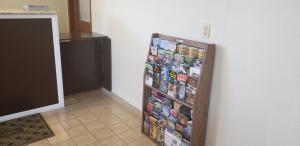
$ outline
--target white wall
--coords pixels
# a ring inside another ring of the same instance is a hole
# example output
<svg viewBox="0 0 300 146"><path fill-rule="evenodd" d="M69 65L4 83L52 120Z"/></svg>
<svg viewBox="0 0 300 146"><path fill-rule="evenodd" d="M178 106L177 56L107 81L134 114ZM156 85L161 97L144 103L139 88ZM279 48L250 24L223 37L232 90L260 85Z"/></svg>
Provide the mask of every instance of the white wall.
<svg viewBox="0 0 300 146"><path fill-rule="evenodd" d="M152 32L157 32L189 39L217 43L217 51L213 85L210 107L207 146L300 146L300 38L300 0L150 0L92 0L93 27L94 31L108 35L112 38L112 62L113 92L117 94L133 105L141 109L143 71L150 38ZM201 39L200 28L204 23L212 24L212 34L209 40Z"/></svg>
<svg viewBox="0 0 300 146"><path fill-rule="evenodd" d="M69 26L68 9L68 5L67 0L0 0L0 9L14 9L12 10L19 9L23 9L24 4L29 4L44 5L48 5L50 10L54 10L58 13L59 27L59 31L62 32L69 32Z"/></svg>

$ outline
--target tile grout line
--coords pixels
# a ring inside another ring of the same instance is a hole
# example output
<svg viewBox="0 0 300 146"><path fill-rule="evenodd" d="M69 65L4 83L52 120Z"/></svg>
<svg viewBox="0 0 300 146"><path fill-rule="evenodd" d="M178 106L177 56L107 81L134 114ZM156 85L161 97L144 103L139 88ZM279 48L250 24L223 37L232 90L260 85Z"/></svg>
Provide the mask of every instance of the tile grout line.
<svg viewBox="0 0 300 146"><path fill-rule="evenodd" d="M141 113L139 110L132 106L128 103L121 100L115 99L121 97L113 97L113 93L106 93L110 91L107 91L103 90L103 89L96 90L99 91L103 93L101 95L97 92L87 92L81 93L75 96L70 97L71 104L67 104L66 107L74 105L78 105L78 107L74 106L74 109L83 107L82 108L82 110L86 110L91 116L95 117L95 121L98 120L102 124L106 126L109 126L108 129L112 134L112 136L110 136L101 140L98 140L93 132L87 128L86 124L94 121L90 121L84 124L78 117L78 115L77 115L72 112L72 108L68 110L64 109L68 113L73 116L70 119L76 119L80 124L87 132L86 136L87 135L89 135L93 137L93 138L97 141L88 145L90 145L100 143L102 146L102 141L106 140L110 138L115 137L119 139L123 144L127 145L135 142L141 140L137 138L134 140L128 142L123 140L121 136L123 134L130 131L134 132L138 137L140 134L138 131L139 126L131 126L129 121L136 119L139 120L140 117L141 119ZM101 112L102 111L106 111L117 119L119 122L113 124L109 124L98 117L97 112ZM56 118L56 122L61 125L65 133L71 138L69 139L58 143L61 143L70 140L76 144L77 145L75 141L76 137L72 137L67 130L78 127L80 126L75 126L68 129L67 129L63 126L62 126L61 121L64 121L69 120L69 118L63 119L65 120L60 120L55 116L52 117ZM103 106L100 101L98 105L104 108L100 110L95 109L95 110L89 108L89 104L94 105L92 106L97 106L97 103L94 104L89 101L95 99L97 99L97 102L102 100L108 103L110 105L108 106ZM122 124L128 128L128 129L123 131L119 133L114 132L111 128L113 126L118 124ZM126 111L121 111L123 110L118 111L110 110L115 107L113 106L119 106L122 108L126 109ZM121 118L120 114L124 113L129 114L128 118L126 114L126 116ZM86 96L88 96L87 100L88 102L82 102L85 100L81 100ZM81 135L77 137L84 136L82 135ZM49 140L47 141L51 144ZM75 99L75 102L72 100ZM111 102L111 100L113 101L115 102ZM101 97L104 96L106 97ZM135 125L137 124L132 124Z"/></svg>

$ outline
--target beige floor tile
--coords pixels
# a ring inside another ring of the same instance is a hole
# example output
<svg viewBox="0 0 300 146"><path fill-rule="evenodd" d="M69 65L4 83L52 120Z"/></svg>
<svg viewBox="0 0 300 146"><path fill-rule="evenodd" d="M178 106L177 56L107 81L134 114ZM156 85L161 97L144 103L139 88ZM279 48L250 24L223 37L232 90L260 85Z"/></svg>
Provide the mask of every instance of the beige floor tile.
<svg viewBox="0 0 300 146"><path fill-rule="evenodd" d="M96 113L94 114L98 117L96 118L102 119L108 116L110 116L114 114L109 110L105 109L100 111L99 111Z"/></svg>
<svg viewBox="0 0 300 146"><path fill-rule="evenodd" d="M54 146L76 146L76 143L72 140L71 139L66 141L65 141L55 144L51 145Z"/></svg>
<svg viewBox="0 0 300 146"><path fill-rule="evenodd" d="M54 123L52 124L48 124L51 130L55 133L63 132L64 130L64 129L61 125L60 123Z"/></svg>
<svg viewBox="0 0 300 146"><path fill-rule="evenodd" d="M145 138L143 138L132 142L127 145L129 146L157 146L157 144L156 144L149 139Z"/></svg>
<svg viewBox="0 0 300 146"><path fill-rule="evenodd" d="M99 142L96 143L88 145L89 146L104 146Z"/></svg>
<svg viewBox="0 0 300 146"><path fill-rule="evenodd" d="M63 109L62 110L55 112L54 112L53 116L55 116L57 120L61 121L71 119L76 117L70 112Z"/></svg>
<svg viewBox="0 0 300 146"><path fill-rule="evenodd" d="M107 116L97 116L97 118L101 120L105 125L110 126L117 124L122 122L118 117L112 114L111 114Z"/></svg>
<svg viewBox="0 0 300 146"><path fill-rule="evenodd" d="M118 103L114 100L113 99L113 98L106 96L106 97L102 99L102 102L106 104L111 103L111 104L114 103Z"/></svg>
<svg viewBox="0 0 300 146"><path fill-rule="evenodd" d="M91 104L95 103L95 99L96 99L98 98L93 98L89 97L86 93L86 97L82 98L79 99L81 104L85 105L88 104L86 105Z"/></svg>
<svg viewBox="0 0 300 146"><path fill-rule="evenodd" d="M87 129L83 126L77 126L75 127L74 127L70 129L66 130L69 135L73 138L83 135L84 135L89 133Z"/></svg>
<svg viewBox="0 0 300 146"><path fill-rule="evenodd" d="M119 113L117 115L118 119L119 118L123 121L125 121L131 119L137 118L138 117L134 114L130 112L125 112L127 111Z"/></svg>
<svg viewBox="0 0 300 146"><path fill-rule="evenodd" d="M93 90L89 92L96 95L100 95L99 96L101 95L102 97L104 94L102 90L103 89L98 89L100 90Z"/></svg>
<svg viewBox="0 0 300 146"><path fill-rule="evenodd" d="M106 94L101 91L102 92L100 96L98 97L103 100L104 99L108 99L112 97L110 97Z"/></svg>
<svg viewBox="0 0 300 146"><path fill-rule="evenodd" d="M87 107L101 106L103 108L105 108L101 105L104 105L100 102L102 102L100 99L96 98L91 98L89 99L85 99L81 101L81 105L82 103L85 107L89 108Z"/></svg>
<svg viewBox="0 0 300 146"><path fill-rule="evenodd" d="M53 112L52 111L49 111L45 112L41 113L41 114L44 118L47 117L54 115L53 114Z"/></svg>
<svg viewBox="0 0 300 146"><path fill-rule="evenodd" d="M56 109L51 111L53 114L64 113L65 111L65 109L63 108L58 108L60 109Z"/></svg>
<svg viewBox="0 0 300 146"><path fill-rule="evenodd" d="M142 119L136 118L132 118L134 119L131 119L124 121L125 124L132 128L136 128L140 126L141 126L142 123Z"/></svg>
<svg viewBox="0 0 300 146"><path fill-rule="evenodd" d="M60 109L56 109L51 111L53 115L56 114L60 113L64 113L66 110L63 108L58 108Z"/></svg>
<svg viewBox="0 0 300 146"><path fill-rule="evenodd" d="M77 137L73 139L77 145L78 146L84 146L92 144L97 142L97 141L91 134L87 134L85 135L84 135Z"/></svg>
<svg viewBox="0 0 300 146"><path fill-rule="evenodd" d="M70 112L75 115L74 113L76 113L78 111L85 109L85 108L82 104L78 103L76 104L68 105L65 107L65 111L66 110Z"/></svg>
<svg viewBox="0 0 300 146"><path fill-rule="evenodd" d="M101 141L101 140L109 138L115 135L114 134L109 128L103 128L101 129L95 129L91 131L90 131L94 136L97 140Z"/></svg>
<svg viewBox="0 0 300 146"><path fill-rule="evenodd" d="M104 105L104 107L118 106L118 102L113 99L114 98L108 97L106 97L102 99L101 100L102 105Z"/></svg>
<svg viewBox="0 0 300 146"><path fill-rule="evenodd" d="M51 145L52 144L56 144L70 139L70 136L65 132L58 132L60 133L56 133L55 136L48 139Z"/></svg>
<svg viewBox="0 0 300 146"><path fill-rule="evenodd" d="M71 97L65 97L65 105L68 106L70 105L79 103L79 100L75 98Z"/></svg>
<svg viewBox="0 0 300 146"><path fill-rule="evenodd" d="M133 130L129 130L127 131L122 133L117 136L119 137L124 141L127 143L133 142L142 138L142 135L139 133Z"/></svg>
<svg viewBox="0 0 300 146"><path fill-rule="evenodd" d="M133 129L133 130L137 132L141 132L142 131L142 127L140 126Z"/></svg>
<svg viewBox="0 0 300 146"><path fill-rule="evenodd" d="M109 109L116 108L120 106L120 104L116 103L112 103L108 102L108 103L103 104L103 107L107 109Z"/></svg>
<svg viewBox="0 0 300 146"><path fill-rule="evenodd" d="M59 122L57 118L56 120L56 117L52 115L53 116L49 116L43 117L47 124L51 124L58 123Z"/></svg>
<svg viewBox="0 0 300 146"><path fill-rule="evenodd" d="M93 90L92 92L95 94L101 96L99 97L105 96L104 91L103 93L102 89L98 89L100 90Z"/></svg>
<svg viewBox="0 0 300 146"><path fill-rule="evenodd" d="M107 109L109 110L114 114L118 114L123 112L127 112L129 110L124 107L120 105L121 106L117 106L109 108Z"/></svg>
<svg viewBox="0 0 300 146"><path fill-rule="evenodd" d="M153 146L153 142L141 135L141 119L127 108L112 98L106 95L99 89L69 96L66 97L66 107L62 109L44 113L41 113L55 134L57 135L43 142L42 146L47 146L51 144L55 146L87 145L94 146L123 146L128 144L132 146Z"/></svg>
<svg viewBox="0 0 300 146"><path fill-rule="evenodd" d="M68 120L60 121L61 125L65 128L63 129L69 129L74 127L81 126L81 122L75 118L73 119Z"/></svg>
<svg viewBox="0 0 300 146"><path fill-rule="evenodd" d="M96 113L103 111L105 108L102 106L98 104L96 105L95 105L87 107L87 108L89 111L90 112L94 114L98 114Z"/></svg>
<svg viewBox="0 0 300 146"><path fill-rule="evenodd" d="M105 127L105 125L99 120L94 120L96 121L92 121L85 124L83 125L90 131L91 131L95 129L100 129Z"/></svg>
<svg viewBox="0 0 300 146"><path fill-rule="evenodd" d="M126 145L121 139L116 136L112 136L114 137L111 137L107 139L101 141L101 144L104 146L122 146Z"/></svg>
<svg viewBox="0 0 300 146"><path fill-rule="evenodd" d="M76 117L80 117L78 116L85 115L86 113L90 113L90 112L87 108L83 107L85 108L75 109L77 110L72 110L71 113Z"/></svg>
<svg viewBox="0 0 300 146"><path fill-rule="evenodd" d="M45 140L40 141L27 145L28 146L51 146L51 145L47 139Z"/></svg>
<svg viewBox="0 0 300 146"><path fill-rule="evenodd" d="M123 123L118 123L120 124L116 124L110 127L112 131L116 134L119 134L126 131L130 129L130 127L129 127Z"/></svg>
<svg viewBox="0 0 300 146"><path fill-rule="evenodd" d="M78 116L77 118L79 119L81 123L86 124L84 123L89 123L89 122L98 120L95 115L94 115L90 113L86 113L86 114Z"/></svg>

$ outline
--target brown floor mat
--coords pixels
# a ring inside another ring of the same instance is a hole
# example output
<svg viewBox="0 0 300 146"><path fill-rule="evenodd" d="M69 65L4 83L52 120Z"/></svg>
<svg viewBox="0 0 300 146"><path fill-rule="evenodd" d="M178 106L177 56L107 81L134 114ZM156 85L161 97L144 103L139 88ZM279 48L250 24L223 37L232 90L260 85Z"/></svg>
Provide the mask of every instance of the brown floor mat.
<svg viewBox="0 0 300 146"><path fill-rule="evenodd" d="M34 115L33 115L16 119L3 122L0 123L0 146L21 146L35 142L54 136L53 132L51 130L43 118L40 114L36 114Z"/></svg>

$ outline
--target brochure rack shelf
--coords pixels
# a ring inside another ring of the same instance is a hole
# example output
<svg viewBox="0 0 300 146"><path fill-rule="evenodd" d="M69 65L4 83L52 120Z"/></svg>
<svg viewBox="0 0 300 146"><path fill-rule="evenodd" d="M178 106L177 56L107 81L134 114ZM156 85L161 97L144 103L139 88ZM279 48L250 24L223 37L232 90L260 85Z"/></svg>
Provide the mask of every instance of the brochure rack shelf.
<svg viewBox="0 0 300 146"><path fill-rule="evenodd" d="M188 40L169 36L157 33L153 33L147 57L144 75L143 92L143 110L142 133L148 136L152 140L159 145L169 146L204 146L205 142L210 94L211 88L215 50L215 45Z"/></svg>

